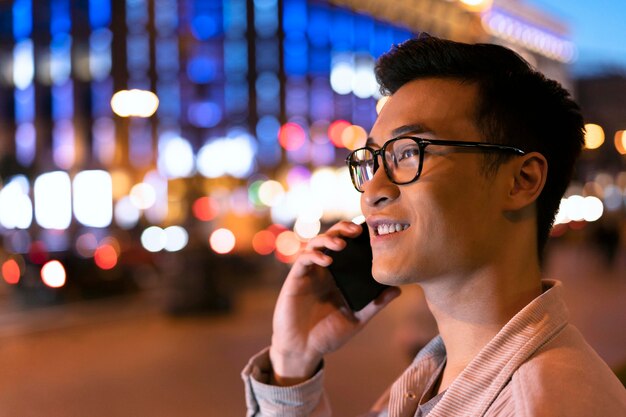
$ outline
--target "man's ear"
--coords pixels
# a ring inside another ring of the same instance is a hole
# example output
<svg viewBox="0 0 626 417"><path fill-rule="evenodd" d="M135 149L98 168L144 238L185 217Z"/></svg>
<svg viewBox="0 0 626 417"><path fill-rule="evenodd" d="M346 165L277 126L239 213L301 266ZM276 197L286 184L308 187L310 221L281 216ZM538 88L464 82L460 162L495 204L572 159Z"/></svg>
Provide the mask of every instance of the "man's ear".
<svg viewBox="0 0 626 417"><path fill-rule="evenodd" d="M514 211L519 210L535 202L543 189L546 181L548 169L548 164L546 158L541 154L536 152L532 152L516 159L512 167L513 171L513 180L510 187L505 206L505 210Z"/></svg>

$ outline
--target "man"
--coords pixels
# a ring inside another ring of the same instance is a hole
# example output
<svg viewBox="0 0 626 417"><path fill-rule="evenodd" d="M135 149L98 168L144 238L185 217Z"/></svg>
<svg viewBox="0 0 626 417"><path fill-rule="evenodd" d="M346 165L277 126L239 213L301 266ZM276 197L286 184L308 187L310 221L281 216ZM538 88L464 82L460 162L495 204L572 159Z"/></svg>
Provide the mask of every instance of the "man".
<svg viewBox="0 0 626 417"><path fill-rule="evenodd" d="M346 312L325 267L332 261L322 250L342 250L346 238L360 234L361 226L342 221L310 241L289 272L276 304L271 347L253 358L244 371L249 416L328 416L331 411L322 391L323 357L344 344L399 293L398 285L419 283L441 333L422 350L411 365L372 410L371 416L626 416L626 390L568 320L558 281L541 280L541 254L583 142L583 121L578 108L558 83L544 78L513 52L497 45L467 45L423 35L393 48L378 60L376 71L382 90L390 96L373 127L365 148L354 151L348 159L354 186L362 193L361 206L371 237L374 278L392 286L358 313Z"/></svg>

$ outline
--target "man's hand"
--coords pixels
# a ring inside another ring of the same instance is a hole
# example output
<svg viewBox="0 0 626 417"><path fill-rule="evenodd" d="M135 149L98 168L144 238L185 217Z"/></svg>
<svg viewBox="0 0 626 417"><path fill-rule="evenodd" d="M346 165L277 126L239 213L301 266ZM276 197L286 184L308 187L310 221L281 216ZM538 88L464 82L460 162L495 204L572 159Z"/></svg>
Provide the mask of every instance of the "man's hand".
<svg viewBox="0 0 626 417"><path fill-rule="evenodd" d="M326 248L336 251L342 250L347 243L341 237L355 237L361 233L361 226L344 221L334 225L325 233L313 238L299 255L291 269L283 285L274 311L272 340L270 350L270 357L274 372L273 383L284 386L295 385L313 376L324 355L338 349L360 330L374 315L400 294L400 290L395 287L388 288L375 300L358 312L352 312L344 303L331 275L326 268L333 260L322 251Z"/></svg>

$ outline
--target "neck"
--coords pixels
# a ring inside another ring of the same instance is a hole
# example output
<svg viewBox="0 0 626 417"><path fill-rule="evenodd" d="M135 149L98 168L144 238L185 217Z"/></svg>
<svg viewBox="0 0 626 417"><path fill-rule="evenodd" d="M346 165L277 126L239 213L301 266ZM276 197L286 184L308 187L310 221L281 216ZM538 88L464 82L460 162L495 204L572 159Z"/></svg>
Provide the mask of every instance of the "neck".
<svg viewBox="0 0 626 417"><path fill-rule="evenodd" d="M497 257L501 261L488 265L484 265L473 271L455 276L439 277L422 284L428 304L436 320L441 336L446 348L447 361L438 392L445 390L479 352L500 330L511 318L541 293L540 270L536 256L529 258L518 255L510 257Z"/></svg>

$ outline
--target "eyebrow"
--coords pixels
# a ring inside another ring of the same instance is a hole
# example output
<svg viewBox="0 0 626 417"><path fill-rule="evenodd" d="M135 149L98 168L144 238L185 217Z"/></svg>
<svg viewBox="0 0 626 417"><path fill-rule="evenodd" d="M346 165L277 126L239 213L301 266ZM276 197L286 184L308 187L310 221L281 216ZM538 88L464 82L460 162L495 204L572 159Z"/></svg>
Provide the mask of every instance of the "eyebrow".
<svg viewBox="0 0 626 417"><path fill-rule="evenodd" d="M413 134L417 134L429 132L433 132L432 130L421 124L415 124L403 125L392 130L391 137L394 138L405 135L410 133ZM372 137L368 137L366 142L366 146L370 146L377 145L375 141Z"/></svg>

